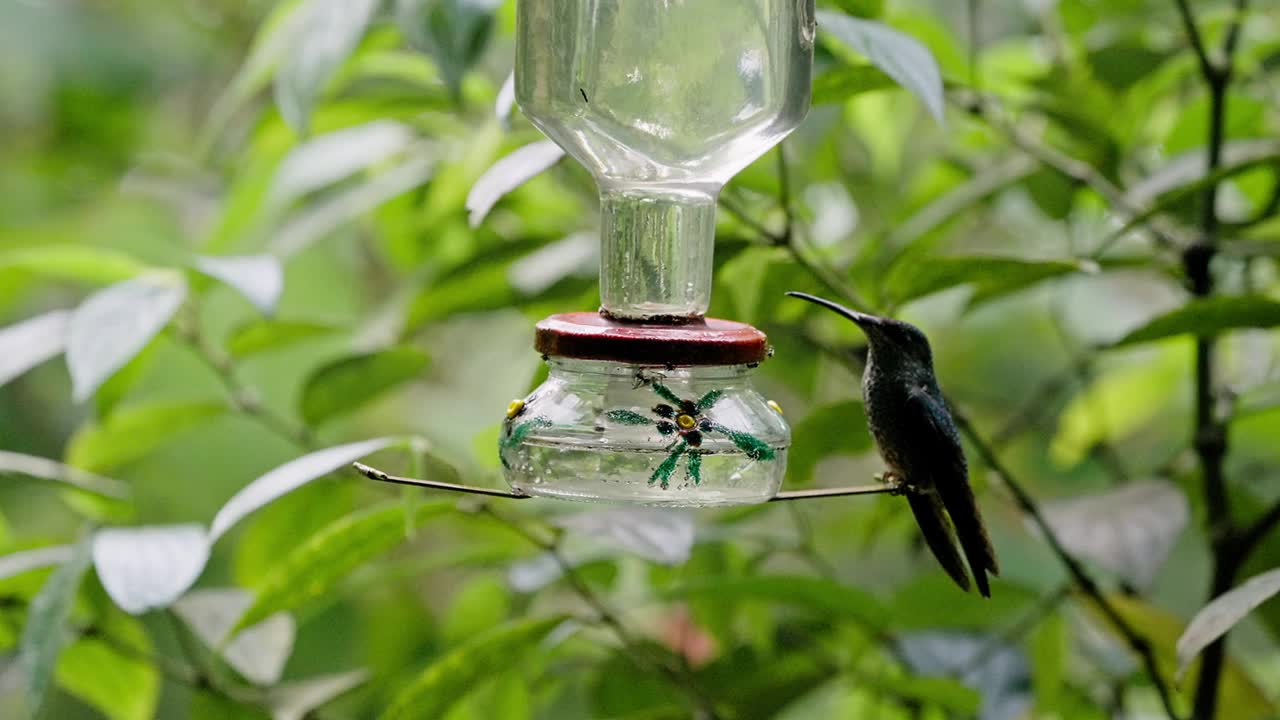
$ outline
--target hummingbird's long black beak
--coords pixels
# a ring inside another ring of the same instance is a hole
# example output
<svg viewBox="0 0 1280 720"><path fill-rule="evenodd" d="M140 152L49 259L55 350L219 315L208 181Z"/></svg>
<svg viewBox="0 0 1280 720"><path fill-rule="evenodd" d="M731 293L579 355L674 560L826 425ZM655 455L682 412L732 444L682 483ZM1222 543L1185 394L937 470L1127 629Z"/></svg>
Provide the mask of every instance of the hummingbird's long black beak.
<svg viewBox="0 0 1280 720"><path fill-rule="evenodd" d="M850 309L832 301L805 293L794 291L788 291L786 295L802 299L826 308L848 319L864 329L868 327L881 327L884 323L882 318Z"/></svg>

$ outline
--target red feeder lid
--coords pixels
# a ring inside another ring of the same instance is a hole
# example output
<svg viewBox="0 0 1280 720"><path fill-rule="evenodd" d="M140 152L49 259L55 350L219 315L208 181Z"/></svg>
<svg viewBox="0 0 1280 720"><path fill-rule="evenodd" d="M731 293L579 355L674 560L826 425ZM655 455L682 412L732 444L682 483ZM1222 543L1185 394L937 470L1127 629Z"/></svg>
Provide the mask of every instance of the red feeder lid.
<svg viewBox="0 0 1280 720"><path fill-rule="evenodd" d="M645 365L730 365L759 363L769 355L765 333L747 324L711 318L680 324L665 324L620 322L592 312L577 312L553 315L539 322L536 328L535 348L544 355L580 359L606 360Z"/></svg>

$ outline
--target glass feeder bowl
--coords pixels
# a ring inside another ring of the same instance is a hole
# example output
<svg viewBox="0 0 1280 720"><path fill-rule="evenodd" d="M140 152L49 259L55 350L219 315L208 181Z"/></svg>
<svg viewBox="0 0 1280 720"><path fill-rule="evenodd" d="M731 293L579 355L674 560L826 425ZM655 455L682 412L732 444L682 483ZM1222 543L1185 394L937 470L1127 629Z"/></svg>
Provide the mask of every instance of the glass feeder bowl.
<svg viewBox="0 0 1280 720"><path fill-rule="evenodd" d="M753 388L753 373L769 352L764 334L748 325L715 319L679 325L623 324L595 313L573 313L549 317L537 326L536 346L549 362L549 378L525 399L512 402L500 435L499 452L507 481L517 493L563 499L668 506L715 506L765 502L777 493L785 473L790 430L778 407ZM664 359L682 357L682 365L665 364Z"/></svg>

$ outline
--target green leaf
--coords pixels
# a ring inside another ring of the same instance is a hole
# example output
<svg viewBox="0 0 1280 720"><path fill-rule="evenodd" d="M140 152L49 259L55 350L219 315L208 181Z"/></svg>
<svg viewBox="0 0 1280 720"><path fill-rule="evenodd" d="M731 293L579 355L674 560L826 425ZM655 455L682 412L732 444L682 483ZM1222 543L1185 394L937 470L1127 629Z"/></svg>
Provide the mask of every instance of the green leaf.
<svg viewBox="0 0 1280 720"><path fill-rule="evenodd" d="M1059 707L1065 684L1067 658L1071 650L1067 624L1061 613L1055 612L1045 617L1032 632L1029 641L1030 647L1033 693L1037 710L1044 716L1052 714Z"/></svg>
<svg viewBox="0 0 1280 720"><path fill-rule="evenodd" d="M419 377L430 361L423 351L410 347L399 347L374 353L344 358L322 367L309 377L303 387L300 404L301 415L308 425L317 425L355 410L387 390Z"/></svg>
<svg viewBox="0 0 1280 720"><path fill-rule="evenodd" d="M227 340L227 350L233 357L242 358L261 353L282 349L298 343L339 332L339 328L333 326L309 322L266 319L255 319L236 329Z"/></svg>
<svg viewBox="0 0 1280 720"><path fill-rule="evenodd" d="M296 24L290 31L288 51L281 55L275 78L274 96L282 116L296 131L305 132L309 125L312 105L332 75L346 60L360 42L380 3L376 0L308 0L289 21Z"/></svg>
<svg viewBox="0 0 1280 720"><path fill-rule="evenodd" d="M0 252L0 277L11 271L29 274L52 280L66 280L99 285L107 285L130 279L149 269L146 265L125 254L112 250L85 245L67 245L49 244Z"/></svg>
<svg viewBox="0 0 1280 720"><path fill-rule="evenodd" d="M300 607L328 593L346 576L360 566L394 547L405 539L407 527L415 527L451 508L452 503L441 501L421 505L413 510L413 522L407 524L404 507L399 503L388 503L348 515L328 525L284 557L275 568L257 584L255 601L235 625L236 630L251 626L279 612Z"/></svg>
<svg viewBox="0 0 1280 720"><path fill-rule="evenodd" d="M1180 636L1176 648L1179 676L1186 672L1189 665L1204 648L1227 633L1250 612L1280 592L1280 568L1254 576L1237 587L1215 598L1198 612Z"/></svg>
<svg viewBox="0 0 1280 720"><path fill-rule="evenodd" d="M444 717L449 708L466 696L485 680L493 677L514 666L549 634L564 622L563 616L512 622L493 629L456 648L429 666L398 693L382 716L382 720L434 720Z"/></svg>
<svg viewBox="0 0 1280 720"><path fill-rule="evenodd" d="M1106 45L1088 54L1088 62L1097 78L1114 90L1123 91L1152 74L1172 54L1167 51L1156 50L1143 46L1124 42Z"/></svg>
<svg viewBox="0 0 1280 720"><path fill-rule="evenodd" d="M845 101L863 93L897 87L895 81L874 65L841 65L827 70L815 78L812 91L812 105L820 105Z"/></svg>
<svg viewBox="0 0 1280 720"><path fill-rule="evenodd" d="M853 50L864 56L873 64L922 101L930 113L941 123L944 119L944 97L940 70L930 51L918 41L879 22L854 18L835 11L819 10L817 16L819 27Z"/></svg>
<svg viewBox="0 0 1280 720"><path fill-rule="evenodd" d="M1101 440L1115 441L1128 437L1160 416L1178 400L1180 390L1190 369L1190 349L1184 342L1170 341L1156 355L1144 357L1142 361L1107 369L1096 376L1087 388L1078 393L1060 413L1057 429L1051 441L1050 456L1057 462L1068 466L1080 463Z"/></svg>
<svg viewBox="0 0 1280 720"><path fill-rule="evenodd" d="M479 58L487 42L493 23L493 13L501 0L411 0L400 3L399 22L406 35L420 47L430 52L454 97L459 97L462 80L465 73Z"/></svg>
<svg viewBox="0 0 1280 720"><path fill-rule="evenodd" d="M117 612L108 612L99 619L97 625L98 633L83 638L66 648L58 662L56 676L58 685L103 713L109 720L149 720L155 716L161 686L159 673L155 665L145 659L153 654L152 642L140 622Z"/></svg>
<svg viewBox="0 0 1280 720"><path fill-rule="evenodd" d="M1035 595L1014 585L1002 583L989 599L961 591L940 570L922 575L898 589L889 603L899 624L912 629L962 628L983 629L996 627L1020 617L1037 599Z"/></svg>
<svg viewBox="0 0 1280 720"><path fill-rule="evenodd" d="M476 577L465 583L453 598L448 612L445 616L441 630L445 643L449 646L456 646L492 627L496 627L509 618L511 611L511 593L505 582L491 575Z"/></svg>
<svg viewBox="0 0 1280 720"><path fill-rule="evenodd" d="M181 433L227 411L226 405L211 403L158 403L133 406L117 411L104 421L83 427L72 436L66 452L66 464L94 472L106 472L142 458L173 439Z"/></svg>
<svg viewBox="0 0 1280 720"><path fill-rule="evenodd" d="M1012 258L984 256L920 258L904 255L902 259L894 264L884 282L884 291L895 305L961 285L974 285L973 303L979 302L1020 290L1047 279L1071 273L1096 271L1096 265L1082 262L1021 260Z"/></svg>
<svg viewBox="0 0 1280 720"><path fill-rule="evenodd" d="M708 578L667 590L662 593L666 599L680 599L704 597L717 598L724 602L761 601L794 606L814 612L824 617L847 618L867 627L883 627L889 624L891 617L888 611L876 598L865 592L824 579L801 576L763 575L751 577L730 577Z"/></svg>
<svg viewBox="0 0 1280 720"><path fill-rule="evenodd" d="M816 408L797 424L793 433L793 444L788 454L789 481L802 485L812 482L814 470L819 461L831 455L841 454L852 455L862 454L871 448L872 444L862 403L855 401L846 401Z"/></svg>
<svg viewBox="0 0 1280 720"><path fill-rule="evenodd" d="M71 315L68 311L59 310L46 313L0 329L0 387L40 364L63 352Z"/></svg>
<svg viewBox="0 0 1280 720"><path fill-rule="evenodd" d="M335 478L315 482L277 500L261 510L247 523L234 547L233 577L237 586L254 587L276 568L281 558L286 556L327 525L353 511L356 492L364 489L355 483Z"/></svg>
<svg viewBox="0 0 1280 720"><path fill-rule="evenodd" d="M87 400L98 387L137 355L167 324L186 297L186 286L180 276L152 275L122 282L102 290L86 299L73 313L68 329L66 357L73 384L73 398L77 401Z"/></svg>
<svg viewBox="0 0 1280 720"><path fill-rule="evenodd" d="M1155 653L1158 671L1163 675L1170 687L1195 688L1198 675L1198 662L1193 665L1180 684L1174 682L1177 660L1174 648L1183 631L1183 622L1172 614L1148 604L1137 598L1115 594L1107 597L1108 601L1126 623L1141 636L1149 640ZM1276 709L1262 690L1234 660L1228 658L1223 672L1219 693L1219 716L1225 718L1256 718L1271 717ZM1093 603L1086 603L1091 615L1109 632L1114 632L1118 641L1126 648L1128 644Z"/></svg>
<svg viewBox="0 0 1280 720"><path fill-rule="evenodd" d="M25 691L26 709L31 717L38 717L53 677L58 659L63 649L67 632L67 626L74 600L90 561L90 537L86 536L75 546L71 557L51 574L30 605L20 644L19 663L25 678Z"/></svg>
<svg viewBox="0 0 1280 720"><path fill-rule="evenodd" d="M1147 342L1185 334L1208 337L1230 330L1242 328L1269 328L1280 325L1280 303L1262 296L1220 296L1210 298L1193 300L1176 310L1156 318L1139 328L1132 331L1115 344L1121 346Z"/></svg>
<svg viewBox="0 0 1280 720"><path fill-rule="evenodd" d="M856 682L882 691L894 697L914 699L964 717L973 717L981 705L982 697L978 692L951 678L914 675L910 676L894 676L881 673L859 673L854 676Z"/></svg>
<svg viewBox="0 0 1280 720"><path fill-rule="evenodd" d="M883 12L885 0L824 0L822 4L834 7L849 15L856 17L869 18L879 17Z"/></svg>

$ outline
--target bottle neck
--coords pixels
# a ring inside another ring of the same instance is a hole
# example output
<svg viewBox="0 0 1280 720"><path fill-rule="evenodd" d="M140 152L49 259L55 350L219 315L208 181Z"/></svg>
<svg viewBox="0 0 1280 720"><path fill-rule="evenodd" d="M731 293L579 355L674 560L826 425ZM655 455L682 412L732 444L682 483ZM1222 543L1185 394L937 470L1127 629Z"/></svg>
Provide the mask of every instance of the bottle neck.
<svg viewBox="0 0 1280 720"><path fill-rule="evenodd" d="M716 194L683 188L630 187L625 189L603 188L601 195L601 244L600 288L603 310L615 319L640 321L694 319L703 316L709 307L712 278L716 205Z"/></svg>

